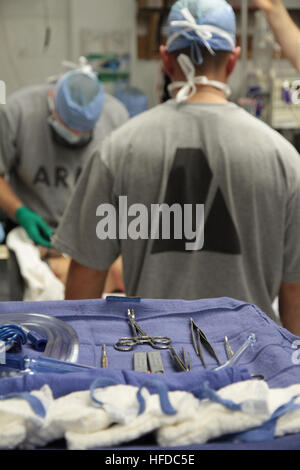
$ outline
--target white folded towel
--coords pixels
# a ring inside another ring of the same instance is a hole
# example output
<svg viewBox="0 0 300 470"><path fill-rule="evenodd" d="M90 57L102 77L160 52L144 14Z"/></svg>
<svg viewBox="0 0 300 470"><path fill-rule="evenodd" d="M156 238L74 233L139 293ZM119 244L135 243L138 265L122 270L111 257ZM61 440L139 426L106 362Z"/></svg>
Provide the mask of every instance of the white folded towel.
<svg viewBox="0 0 300 470"><path fill-rule="evenodd" d="M81 450L120 445L134 440L148 433L155 431L158 445L166 447L187 446L194 444L204 444L210 440L234 433L240 433L261 426L270 419L275 411L293 400L293 404L300 405L300 384L280 389L270 389L265 381L257 380L250 380L231 384L216 392L207 388L202 388L202 395L206 398L199 399L189 392L181 391L168 392L160 383L159 393L150 393L146 386L140 388L129 385L112 385L85 391L75 392L54 400L48 386L44 386L41 390L30 394L39 398L44 405L46 412L44 417L38 416L24 399L16 398L0 400L0 442L2 448L21 448L43 447L52 442L62 438L66 439L68 450ZM300 432L300 408L294 409L287 407L278 418L274 430L274 437ZM156 384L150 378L151 388Z"/></svg>
<svg viewBox="0 0 300 470"><path fill-rule="evenodd" d="M64 298L65 286L53 273L47 264L41 260L39 249L30 239L22 227L17 227L8 234L6 242L7 247L15 253L21 274L24 280L25 288L23 300L26 301L32 301L63 300Z"/></svg>
<svg viewBox="0 0 300 470"><path fill-rule="evenodd" d="M43 425L44 421L44 417L43 414L38 414L29 402L24 398L20 396L12 398L8 398L0 400L0 449L13 449L18 447L27 448L32 446L24 444L31 433L37 434ZM47 414L47 410L53 401L51 389L46 385L40 389L42 390L31 392L30 397L36 398L40 409L45 411Z"/></svg>

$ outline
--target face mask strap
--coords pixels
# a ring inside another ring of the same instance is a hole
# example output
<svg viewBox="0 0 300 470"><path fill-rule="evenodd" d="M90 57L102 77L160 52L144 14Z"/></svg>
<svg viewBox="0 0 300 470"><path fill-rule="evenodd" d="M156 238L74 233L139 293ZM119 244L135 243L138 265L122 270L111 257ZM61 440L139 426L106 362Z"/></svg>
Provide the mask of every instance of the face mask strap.
<svg viewBox="0 0 300 470"><path fill-rule="evenodd" d="M91 141L92 137L92 133L86 133L79 135L74 134L74 133L66 128L63 124L58 121L54 115L50 115L48 119L49 124L57 135L61 138L68 144L72 146L83 146L87 144Z"/></svg>
<svg viewBox="0 0 300 470"><path fill-rule="evenodd" d="M186 78L186 81L180 81L171 83L167 88L171 95L174 89L180 88L180 89L176 96L176 101L180 103L189 99L195 94L197 90L196 85L212 86L223 91L227 97L230 96L231 92L230 87L225 83L214 80L210 80L205 76L201 76L195 77L195 68L191 60L188 56L184 54L180 54L177 59L178 62Z"/></svg>
<svg viewBox="0 0 300 470"><path fill-rule="evenodd" d="M74 146L79 145L84 145L90 142L92 137L92 133L93 132L79 135L75 134L70 130L62 123L57 120L55 106L54 97L49 91L48 96L48 103L50 114L48 118L48 123L57 134L69 144Z"/></svg>

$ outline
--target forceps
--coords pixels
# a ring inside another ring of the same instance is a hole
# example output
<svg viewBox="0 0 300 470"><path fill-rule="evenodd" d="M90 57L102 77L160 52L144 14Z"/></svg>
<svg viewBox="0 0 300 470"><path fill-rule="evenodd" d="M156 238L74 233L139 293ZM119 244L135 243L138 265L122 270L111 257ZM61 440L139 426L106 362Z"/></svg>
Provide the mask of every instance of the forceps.
<svg viewBox="0 0 300 470"><path fill-rule="evenodd" d="M186 372L187 372L191 371L191 367L192 368L190 355L188 352L189 359L189 363L187 360L186 354L184 349L182 346L182 353L183 359L181 359L179 355L178 355L173 347L170 347L170 349L171 355L173 359L181 369L182 370Z"/></svg>
<svg viewBox="0 0 300 470"><path fill-rule="evenodd" d="M131 351L135 346L143 344L149 344L152 348L159 349L169 349L172 343L171 338L164 336L151 336L141 329L141 328L137 323L135 319L135 313L133 309L128 309L127 311L128 319L132 328L134 337L122 337L115 343L114 348L120 351Z"/></svg>
<svg viewBox="0 0 300 470"><path fill-rule="evenodd" d="M212 345L211 345L203 331L196 325L193 319L194 318L190 318L190 322L191 330L193 345L197 355L200 356L202 362L204 367L206 367L206 365L203 353L202 344L206 349L215 359L220 366L222 364L221 363ZM198 341L196 341L195 334L195 330L196 332Z"/></svg>

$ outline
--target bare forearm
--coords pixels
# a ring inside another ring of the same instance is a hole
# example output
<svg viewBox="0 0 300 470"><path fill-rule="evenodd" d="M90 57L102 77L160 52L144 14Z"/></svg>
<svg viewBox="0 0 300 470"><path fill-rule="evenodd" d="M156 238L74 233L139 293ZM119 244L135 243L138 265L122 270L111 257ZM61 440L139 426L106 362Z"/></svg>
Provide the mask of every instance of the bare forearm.
<svg viewBox="0 0 300 470"><path fill-rule="evenodd" d="M274 4L273 8L266 12L269 22L273 30L275 36L282 49L284 56L291 61L291 62L296 68L300 69L300 30L293 21L283 3L281 1Z"/></svg>
<svg viewBox="0 0 300 470"><path fill-rule="evenodd" d="M0 177L0 206L8 215L10 217L14 220L15 213L17 209L23 205L22 201L20 200L14 192L10 185L4 178L5 177Z"/></svg>
<svg viewBox="0 0 300 470"><path fill-rule="evenodd" d="M300 294L299 283L286 283L281 286L279 297L279 311L282 324L284 328L285 328L294 334L300 337Z"/></svg>
<svg viewBox="0 0 300 470"><path fill-rule="evenodd" d="M102 296L107 275L107 271L97 271L86 267L81 265L72 259L69 270L66 284L65 297L66 301L67 300L94 299Z"/></svg>

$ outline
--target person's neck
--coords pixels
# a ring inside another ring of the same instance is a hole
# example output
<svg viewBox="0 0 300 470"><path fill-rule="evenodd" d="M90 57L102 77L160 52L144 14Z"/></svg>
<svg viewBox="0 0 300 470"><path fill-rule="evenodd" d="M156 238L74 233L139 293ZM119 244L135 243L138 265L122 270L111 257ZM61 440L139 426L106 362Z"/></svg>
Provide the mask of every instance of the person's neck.
<svg viewBox="0 0 300 470"><path fill-rule="evenodd" d="M216 103L227 103L228 101L225 92L216 88L212 86L197 86L197 90L195 94L190 98L186 101L191 102L195 102Z"/></svg>

